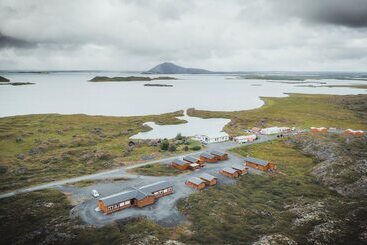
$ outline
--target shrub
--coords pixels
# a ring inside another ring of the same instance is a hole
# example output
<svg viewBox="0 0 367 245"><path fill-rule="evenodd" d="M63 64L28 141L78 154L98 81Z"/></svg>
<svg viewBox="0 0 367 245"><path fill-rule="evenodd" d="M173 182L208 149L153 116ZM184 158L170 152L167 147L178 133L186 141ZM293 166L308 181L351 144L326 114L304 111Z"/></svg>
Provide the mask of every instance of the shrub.
<svg viewBox="0 0 367 245"><path fill-rule="evenodd" d="M164 151L168 150L170 145L169 144L168 140L163 140L160 147L162 148L160 149Z"/></svg>
<svg viewBox="0 0 367 245"><path fill-rule="evenodd" d="M175 138L177 140L182 140L183 138L181 133L178 133Z"/></svg>
<svg viewBox="0 0 367 245"><path fill-rule="evenodd" d="M195 150L196 151L201 149L201 146L197 145L192 147L191 146L191 150Z"/></svg>
<svg viewBox="0 0 367 245"><path fill-rule="evenodd" d="M170 147L167 149L171 152L177 151L175 150L177 149L176 145L172 144L168 146Z"/></svg>
<svg viewBox="0 0 367 245"><path fill-rule="evenodd" d="M188 151L189 149L189 147L187 145L184 147L184 151Z"/></svg>

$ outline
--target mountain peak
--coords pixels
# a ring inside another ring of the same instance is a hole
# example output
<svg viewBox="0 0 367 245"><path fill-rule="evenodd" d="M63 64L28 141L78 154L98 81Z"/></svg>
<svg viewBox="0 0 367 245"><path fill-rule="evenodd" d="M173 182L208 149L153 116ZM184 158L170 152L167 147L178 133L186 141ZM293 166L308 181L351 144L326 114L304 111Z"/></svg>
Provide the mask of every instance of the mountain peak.
<svg viewBox="0 0 367 245"><path fill-rule="evenodd" d="M170 62L165 62L160 64L145 72L143 73L154 74L205 74L214 73L212 72L204 69L192 68L188 68L182 67Z"/></svg>

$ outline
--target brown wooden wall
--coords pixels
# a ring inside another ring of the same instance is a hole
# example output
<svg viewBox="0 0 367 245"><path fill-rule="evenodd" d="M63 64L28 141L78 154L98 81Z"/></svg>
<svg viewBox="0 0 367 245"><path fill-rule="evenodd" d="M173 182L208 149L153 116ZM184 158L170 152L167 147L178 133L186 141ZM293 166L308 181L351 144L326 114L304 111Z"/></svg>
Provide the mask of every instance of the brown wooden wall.
<svg viewBox="0 0 367 245"><path fill-rule="evenodd" d="M216 158L210 159L200 156L200 160L204 162L213 163L217 162L218 160Z"/></svg>
<svg viewBox="0 0 367 245"><path fill-rule="evenodd" d="M155 197L153 196L149 196L145 197L145 198L141 200L137 200L136 202L136 206L139 207L143 207L145 206L154 204L155 200Z"/></svg>
<svg viewBox="0 0 367 245"><path fill-rule="evenodd" d="M172 166L177 169L181 170L185 170L189 168L189 164L181 165L175 164L177 163L172 163Z"/></svg>
<svg viewBox="0 0 367 245"><path fill-rule="evenodd" d="M205 183L200 183L202 184L197 185L189 181L185 181L187 182L185 184L193 188L195 188L199 190L201 190L205 188Z"/></svg>
<svg viewBox="0 0 367 245"><path fill-rule="evenodd" d="M229 173L225 171L221 170L219 173L225 176L232 178L237 178L239 176L237 172L236 172L233 174Z"/></svg>

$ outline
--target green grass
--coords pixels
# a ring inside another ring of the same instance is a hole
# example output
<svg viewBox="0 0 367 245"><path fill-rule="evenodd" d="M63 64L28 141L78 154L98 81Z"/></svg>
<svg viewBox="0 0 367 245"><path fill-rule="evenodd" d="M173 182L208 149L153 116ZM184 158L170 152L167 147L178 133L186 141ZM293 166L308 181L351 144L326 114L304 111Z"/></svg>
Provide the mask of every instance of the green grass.
<svg viewBox="0 0 367 245"><path fill-rule="evenodd" d="M147 121L153 121L160 125L167 124L177 124L186 122L175 117L182 115L182 111L159 115L132 117L118 117L75 115L65 115L51 114L19 116L0 118L0 167L7 168L6 172L0 172L0 192L8 190L59 179L78 176L133 163L138 161L169 156L176 153L161 152L158 146L151 146L145 143L140 144L131 151L127 153L129 137L141 131L151 130L142 124ZM181 146L177 148L177 153L185 152ZM32 155L30 151L38 152Z"/></svg>
<svg viewBox="0 0 367 245"><path fill-rule="evenodd" d="M344 198L316 183L309 173L315 164L311 158L303 155L297 150L288 145L282 140L239 148L233 151L244 156L249 155L260 158L270 160L277 164L279 169L284 174L273 174L261 176L255 175L247 175L239 178L235 185L211 188L204 192L196 193L179 202L179 209L186 214L193 225L189 228L194 231L192 236L182 236L181 240L190 244L250 244L264 235L280 233L302 244L310 243L307 239L307 235L311 232L314 226L324 222L328 219L337 220L349 220L348 222L342 222L342 232L334 237L333 244L342 244L346 242L358 243L357 235L358 231L357 223L367 217L366 200L353 200ZM296 228L292 221L297 217L287 206L312 204L318 201L324 202L325 207L320 219L313 220ZM361 216L350 223L349 219L353 219L356 209Z"/></svg>
<svg viewBox="0 0 367 245"><path fill-rule="evenodd" d="M188 111L188 115L206 118L218 117L231 119L231 122L225 126L224 130L231 135L236 135L243 134L243 130L249 128L253 127L288 126L293 127L308 128L312 126L319 127L335 127L340 128L367 129L367 114L362 114L353 105L358 106L362 106L363 111L367 111L367 95L350 96L318 95L292 94L288 97L282 98L261 98L265 101L265 105L257 109L244 111L228 112L205 111L192 109Z"/></svg>
<svg viewBox="0 0 367 245"><path fill-rule="evenodd" d="M179 174L183 172L175 168L168 164L155 163L155 164L148 165L136 168L129 170L130 173L139 174L139 175L156 176L174 176Z"/></svg>

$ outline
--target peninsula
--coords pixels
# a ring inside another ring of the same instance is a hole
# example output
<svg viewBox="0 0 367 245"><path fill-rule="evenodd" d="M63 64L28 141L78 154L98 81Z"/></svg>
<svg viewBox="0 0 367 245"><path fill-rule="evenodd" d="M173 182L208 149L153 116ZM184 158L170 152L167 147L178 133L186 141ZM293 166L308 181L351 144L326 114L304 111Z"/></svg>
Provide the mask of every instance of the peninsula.
<svg viewBox="0 0 367 245"><path fill-rule="evenodd" d="M177 80L177 78L164 76L152 78L150 77L136 76L118 77L117 77L97 76L88 81L91 82L123 82L140 81L144 81L163 80Z"/></svg>

